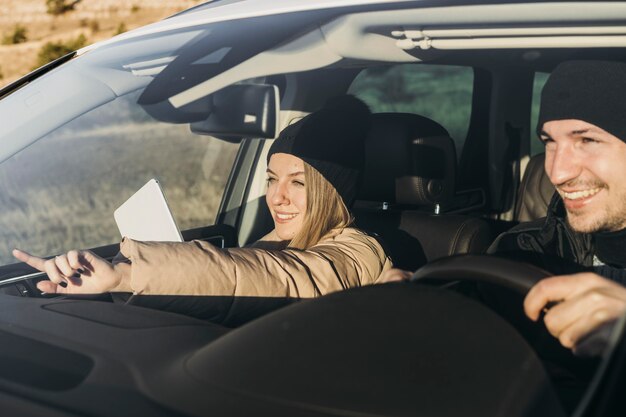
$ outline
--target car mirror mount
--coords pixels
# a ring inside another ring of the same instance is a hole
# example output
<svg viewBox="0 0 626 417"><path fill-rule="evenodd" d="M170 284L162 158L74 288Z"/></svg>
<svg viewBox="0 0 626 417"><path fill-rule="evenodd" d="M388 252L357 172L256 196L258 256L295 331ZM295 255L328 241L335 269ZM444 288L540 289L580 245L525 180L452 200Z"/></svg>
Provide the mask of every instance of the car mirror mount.
<svg viewBox="0 0 626 417"><path fill-rule="evenodd" d="M190 128L193 133L204 135L208 135L231 142L238 142L245 138L276 138L279 124L279 90L277 86L272 84L235 84L222 89L210 95L210 106L211 110L207 117L203 120L190 123Z"/></svg>
<svg viewBox="0 0 626 417"><path fill-rule="evenodd" d="M232 142L239 142L244 138L276 138L279 124L280 104L279 88L272 84L242 83L227 86L204 97L178 108L174 107L166 100L151 104L147 103L139 103L148 114L157 120L169 123L189 123L191 131L196 134L213 136L220 139Z"/></svg>

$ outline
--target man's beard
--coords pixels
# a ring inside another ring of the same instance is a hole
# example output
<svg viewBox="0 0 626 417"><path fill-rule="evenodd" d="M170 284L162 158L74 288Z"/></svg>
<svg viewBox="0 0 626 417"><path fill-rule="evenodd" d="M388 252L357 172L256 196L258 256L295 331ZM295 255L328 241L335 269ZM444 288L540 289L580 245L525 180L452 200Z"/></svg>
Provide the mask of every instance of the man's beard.
<svg viewBox="0 0 626 417"><path fill-rule="evenodd" d="M616 207L611 207L603 208L600 215L598 215L594 221L588 224L577 224L577 221L572 222L570 217L577 217L566 210L567 212L566 220L569 227L576 232L583 233L613 232L626 228L626 197L619 200L623 203L621 205L622 210L620 210Z"/></svg>

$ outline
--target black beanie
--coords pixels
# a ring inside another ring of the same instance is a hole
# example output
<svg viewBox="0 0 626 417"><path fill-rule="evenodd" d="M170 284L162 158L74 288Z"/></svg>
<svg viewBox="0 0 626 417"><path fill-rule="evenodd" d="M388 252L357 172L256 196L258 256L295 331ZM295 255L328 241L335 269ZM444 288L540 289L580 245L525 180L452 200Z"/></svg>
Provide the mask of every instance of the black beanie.
<svg viewBox="0 0 626 417"><path fill-rule="evenodd" d="M271 156L276 153L285 153L298 157L318 171L336 190L343 200L346 206L350 207L354 199L361 180L365 156L365 140L370 124L370 112L366 104L353 96L343 95L331 99L319 110L310 114L285 128L271 146L267 158L268 165Z"/></svg>
<svg viewBox="0 0 626 417"><path fill-rule="evenodd" d="M626 142L626 63L610 61L569 61L561 64L552 72L542 91L540 110L536 132L540 135L544 123L553 120L578 119L597 126Z"/></svg>

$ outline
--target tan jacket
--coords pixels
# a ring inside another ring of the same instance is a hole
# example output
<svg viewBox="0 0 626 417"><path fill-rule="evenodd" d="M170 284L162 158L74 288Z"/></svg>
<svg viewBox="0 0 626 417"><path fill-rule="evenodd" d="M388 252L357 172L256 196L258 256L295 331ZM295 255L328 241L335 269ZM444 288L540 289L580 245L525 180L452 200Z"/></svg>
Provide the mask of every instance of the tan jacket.
<svg viewBox="0 0 626 417"><path fill-rule="evenodd" d="M354 228L347 228L332 233L307 250L286 249L282 250L268 250L255 247L222 249L204 241L196 241L180 243L142 242L125 238L121 244L121 254L131 261L131 274L114 290L147 295L199 295L309 298L348 288L377 283L382 272L392 267L391 262L376 239Z"/></svg>

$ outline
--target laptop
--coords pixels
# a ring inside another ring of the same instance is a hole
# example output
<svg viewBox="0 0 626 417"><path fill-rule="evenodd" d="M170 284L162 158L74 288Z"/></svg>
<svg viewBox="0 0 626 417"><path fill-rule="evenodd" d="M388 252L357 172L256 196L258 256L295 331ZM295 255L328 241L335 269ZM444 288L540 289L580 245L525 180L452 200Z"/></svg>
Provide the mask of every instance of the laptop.
<svg viewBox="0 0 626 417"><path fill-rule="evenodd" d="M122 237L128 237L134 240L149 241L161 241L182 242L183 239L174 219L158 180L153 178L149 181L119 207L114 212L114 217Z"/></svg>

